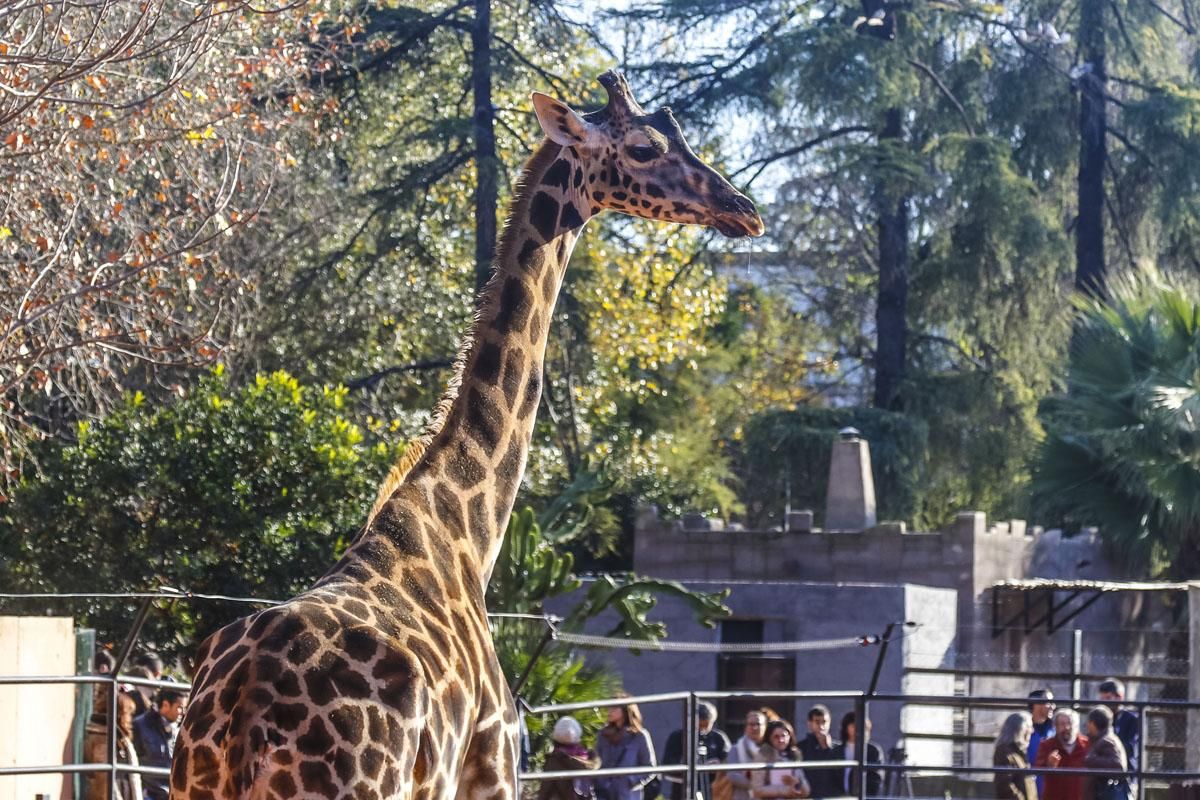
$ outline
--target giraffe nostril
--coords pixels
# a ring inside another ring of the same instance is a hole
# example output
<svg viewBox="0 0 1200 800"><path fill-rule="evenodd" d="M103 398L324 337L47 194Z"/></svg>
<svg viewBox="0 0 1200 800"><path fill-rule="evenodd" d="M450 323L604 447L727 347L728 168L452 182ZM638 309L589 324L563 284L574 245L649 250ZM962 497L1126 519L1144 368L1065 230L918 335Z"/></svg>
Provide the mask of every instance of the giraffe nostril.
<svg viewBox="0 0 1200 800"><path fill-rule="evenodd" d="M732 194L723 198L721 204L723 211L739 214L756 214L757 210L754 204L746 196L739 194Z"/></svg>

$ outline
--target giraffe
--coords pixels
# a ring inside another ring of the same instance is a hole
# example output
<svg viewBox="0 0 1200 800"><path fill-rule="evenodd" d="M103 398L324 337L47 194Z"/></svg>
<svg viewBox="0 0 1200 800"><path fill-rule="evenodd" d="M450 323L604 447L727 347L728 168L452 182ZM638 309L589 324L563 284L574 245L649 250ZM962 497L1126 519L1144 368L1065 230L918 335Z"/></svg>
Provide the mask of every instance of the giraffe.
<svg viewBox="0 0 1200 800"><path fill-rule="evenodd" d="M514 192L491 278L479 297L476 321L428 438L413 445L385 484L365 526L334 567L307 592L231 624L206 639L199 648L193 690L177 743L169 783L172 800L299 797L424 800L515 800L517 765L517 714L490 639L483 598L524 468L542 387L542 367L551 315L572 248L589 218L607 209L640 217L711 226L727 236L759 236L765 230L754 205L691 151L668 108L648 113L636 102L624 77L610 70L599 77L609 101L601 110L584 115L540 92L531 99L545 138L529 158Z"/></svg>

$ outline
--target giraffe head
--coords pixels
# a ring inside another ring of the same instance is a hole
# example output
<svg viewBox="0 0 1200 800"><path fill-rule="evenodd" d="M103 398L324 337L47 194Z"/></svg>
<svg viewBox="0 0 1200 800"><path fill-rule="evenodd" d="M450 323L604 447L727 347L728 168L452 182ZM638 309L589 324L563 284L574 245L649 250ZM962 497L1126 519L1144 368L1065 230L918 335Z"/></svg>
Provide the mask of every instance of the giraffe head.
<svg viewBox="0 0 1200 800"><path fill-rule="evenodd" d="M624 76L611 70L599 77L610 99L605 109L583 115L545 94L533 93L534 110L548 139L574 152L585 172L583 185L593 214L605 208L650 219L711 226L728 237L761 236L765 227L753 203L691 150L669 108L664 107L648 114L636 101Z"/></svg>

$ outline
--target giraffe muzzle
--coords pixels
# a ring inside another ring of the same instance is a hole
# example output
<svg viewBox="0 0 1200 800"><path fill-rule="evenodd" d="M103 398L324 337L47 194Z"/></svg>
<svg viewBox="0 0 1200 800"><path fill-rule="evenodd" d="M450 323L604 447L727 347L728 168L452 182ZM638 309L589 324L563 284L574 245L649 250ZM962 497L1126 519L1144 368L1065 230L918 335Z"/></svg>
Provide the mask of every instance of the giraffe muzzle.
<svg viewBox="0 0 1200 800"><path fill-rule="evenodd" d="M757 237L763 235L765 228L764 224L753 202L743 195L737 194L723 202L724 209L716 213L714 221L711 226L727 237L733 238L744 237Z"/></svg>

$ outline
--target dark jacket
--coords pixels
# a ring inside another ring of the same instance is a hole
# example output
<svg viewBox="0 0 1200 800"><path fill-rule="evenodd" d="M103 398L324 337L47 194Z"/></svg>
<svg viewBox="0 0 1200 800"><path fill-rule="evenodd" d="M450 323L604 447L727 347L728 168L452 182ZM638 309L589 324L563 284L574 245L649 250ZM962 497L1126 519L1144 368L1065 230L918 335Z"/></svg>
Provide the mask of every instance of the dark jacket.
<svg viewBox="0 0 1200 800"><path fill-rule="evenodd" d="M1037 786L1033 775L1018 771L1029 768L1029 764L1024 752L1015 746L1010 745L1003 747L997 747L994 752L993 767L1007 767L1014 771L999 771L994 774L995 797L1001 800L1038 800Z"/></svg>
<svg viewBox="0 0 1200 800"><path fill-rule="evenodd" d="M860 783L857 769L850 768L841 770L831 770L841 776L841 790L838 794L848 794L857 795ZM878 796L882 794L883 782L883 775L882 770L867 769L866 773L867 777L867 796ZM866 759L868 764L883 764L883 751L878 745L868 741ZM841 743L835 749L836 753L835 760L857 760L857 754L847 755L847 743Z"/></svg>
<svg viewBox="0 0 1200 800"><path fill-rule="evenodd" d="M726 734L717 728L711 728L705 734L698 734L697 748L697 763L725 763L732 745ZM677 730L669 735L665 744L661 764L685 764L685 754L683 748L683 731ZM667 775L666 780L667 794L668 800L681 800L683 777L679 775ZM698 787L706 799L710 796L709 788L714 775L710 773L698 773L697 778Z"/></svg>
<svg viewBox="0 0 1200 800"><path fill-rule="evenodd" d="M1084 787L1084 799L1089 800L1096 797L1101 788L1112 782L1127 788L1126 775L1128 768L1128 763L1123 745L1111 729L1101 737L1091 740L1089 749L1084 759L1084 766L1091 769L1104 769L1111 770L1111 777L1087 776Z"/></svg>
<svg viewBox="0 0 1200 800"><path fill-rule="evenodd" d="M175 739L169 726L156 709L152 709L135 718L133 723L134 743L141 765L146 766L170 768ZM168 794L167 779L162 777L147 775L142 777L145 796L153 800L166 800Z"/></svg>
<svg viewBox="0 0 1200 800"><path fill-rule="evenodd" d="M578 779L554 779L541 781L537 793L537 800L579 800L594 797L590 779L582 777ZM582 755L575 755L557 744L547 756L543 767L544 771L564 771L571 770L588 771L599 767L599 759L586 750Z"/></svg>
<svg viewBox="0 0 1200 800"><path fill-rule="evenodd" d="M812 769L805 771L811 787L812 797L817 798L843 795L843 769L831 768L833 769ZM820 746L815 735L810 732L798 745L805 761L826 761L838 759L841 743L830 737L830 748L824 748Z"/></svg>

